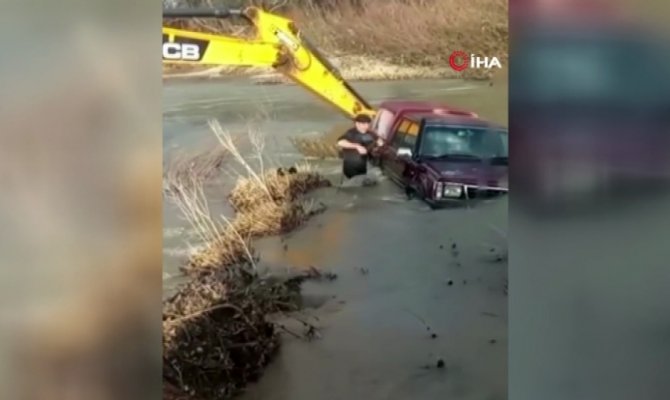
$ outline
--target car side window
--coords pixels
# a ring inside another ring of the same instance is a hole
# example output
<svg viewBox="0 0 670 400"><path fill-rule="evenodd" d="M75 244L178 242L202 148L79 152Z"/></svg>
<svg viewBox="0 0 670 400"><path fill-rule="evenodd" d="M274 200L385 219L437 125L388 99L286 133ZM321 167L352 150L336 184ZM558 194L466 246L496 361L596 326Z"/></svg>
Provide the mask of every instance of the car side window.
<svg viewBox="0 0 670 400"><path fill-rule="evenodd" d="M391 143L391 146L395 148L403 147L405 139L405 133L399 130L396 130L395 135L394 133L393 139Z"/></svg>
<svg viewBox="0 0 670 400"><path fill-rule="evenodd" d="M393 148L405 147L405 138L407 134L408 128L411 122L406 119L402 119L397 126L395 130L391 144Z"/></svg>
<svg viewBox="0 0 670 400"><path fill-rule="evenodd" d="M418 135L419 127L419 123L411 122L408 126L404 135L403 142L403 146L414 150L415 148Z"/></svg>

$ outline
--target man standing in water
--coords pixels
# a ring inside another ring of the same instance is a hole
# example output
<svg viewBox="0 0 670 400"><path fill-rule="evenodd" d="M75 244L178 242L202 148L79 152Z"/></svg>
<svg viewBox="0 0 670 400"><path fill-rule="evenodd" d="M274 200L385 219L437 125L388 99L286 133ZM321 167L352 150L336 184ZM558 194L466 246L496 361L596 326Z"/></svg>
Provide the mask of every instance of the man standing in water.
<svg viewBox="0 0 670 400"><path fill-rule="evenodd" d="M370 125L372 121L369 115L359 114L354 119L355 126L343 134L338 140L337 145L342 150L343 166L343 173L346 178L351 178L358 175L365 175L367 171L368 152L375 141L376 135L370 131ZM375 143L380 147L384 142L378 137Z"/></svg>

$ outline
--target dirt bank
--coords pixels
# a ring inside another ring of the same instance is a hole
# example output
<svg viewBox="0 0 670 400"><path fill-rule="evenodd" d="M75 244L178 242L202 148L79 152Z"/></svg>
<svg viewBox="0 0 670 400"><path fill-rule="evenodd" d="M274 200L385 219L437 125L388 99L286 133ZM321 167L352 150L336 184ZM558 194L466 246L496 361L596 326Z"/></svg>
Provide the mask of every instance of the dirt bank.
<svg viewBox="0 0 670 400"><path fill-rule="evenodd" d="M188 396L203 399L227 399L258 378L279 347L279 326L269 320L271 313L297 311L300 307L300 284L303 280L320 278L321 274L314 270L291 276L263 276L257 269L257 259L251 243L252 238L290 231L321 209L303 200L301 195L330 183L306 167L273 168L257 173L240 155L229 136L216 123L211 126L221 143L225 154L208 153L205 157L179 160L180 170L168 169L165 185L166 196L177 205L204 243L200 251L194 254L182 270L192 278L163 303L163 347L165 398L176 399ZM234 218L213 217L208 209L202 185L219 168L222 157L239 161L247 175L240 176L228 199L235 212Z"/></svg>
<svg viewBox="0 0 670 400"><path fill-rule="evenodd" d="M318 3L310 1L287 1L284 6L273 11L292 18L309 38L339 69L346 80L379 80L421 78L449 78L488 79L500 71L482 69L457 72L449 67L449 57L452 52L459 50L472 54L499 58L504 66L507 61L508 28L507 23L508 8L506 0L476 0L465 2L454 0L371 0L363 2L352 0L335 0ZM211 68L169 67L164 68L164 78L213 78L241 74L250 75L264 84L282 82L283 77L273 74L270 69ZM248 33L221 21L209 22L178 21L172 25L190 29L228 34L232 32L243 34Z"/></svg>
<svg viewBox="0 0 670 400"><path fill-rule="evenodd" d="M329 61L337 67L343 78L349 81L360 81L420 79L461 78L471 80L489 80L505 73L505 70L491 70L460 73L453 70L448 64L431 66L409 65L396 64L391 61L373 58L368 56L349 55L329 57ZM292 83L289 79L269 68L247 68L218 66L214 67L189 67L191 68L166 66L163 70L163 79L210 79L240 77L247 77L259 84L287 84Z"/></svg>

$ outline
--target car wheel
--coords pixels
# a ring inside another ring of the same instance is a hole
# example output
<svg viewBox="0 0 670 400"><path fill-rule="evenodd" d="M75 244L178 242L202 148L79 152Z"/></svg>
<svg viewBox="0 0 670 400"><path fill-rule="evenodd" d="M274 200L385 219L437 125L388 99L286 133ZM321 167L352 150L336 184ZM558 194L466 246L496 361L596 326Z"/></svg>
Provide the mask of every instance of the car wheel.
<svg viewBox="0 0 670 400"><path fill-rule="evenodd" d="M431 208L431 210L435 210L439 208L439 206L430 200L425 194L424 190L420 188L421 189L415 190L415 194L417 197Z"/></svg>

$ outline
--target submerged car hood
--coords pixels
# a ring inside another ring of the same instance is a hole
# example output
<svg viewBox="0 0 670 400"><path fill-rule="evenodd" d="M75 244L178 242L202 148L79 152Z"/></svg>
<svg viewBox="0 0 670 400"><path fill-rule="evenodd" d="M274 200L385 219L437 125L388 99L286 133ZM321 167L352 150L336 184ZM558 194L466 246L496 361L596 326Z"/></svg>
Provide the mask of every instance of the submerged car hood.
<svg viewBox="0 0 670 400"><path fill-rule="evenodd" d="M490 165L468 161L429 160L421 163L438 175L442 180L476 186L486 186L507 188L507 183L508 165Z"/></svg>

